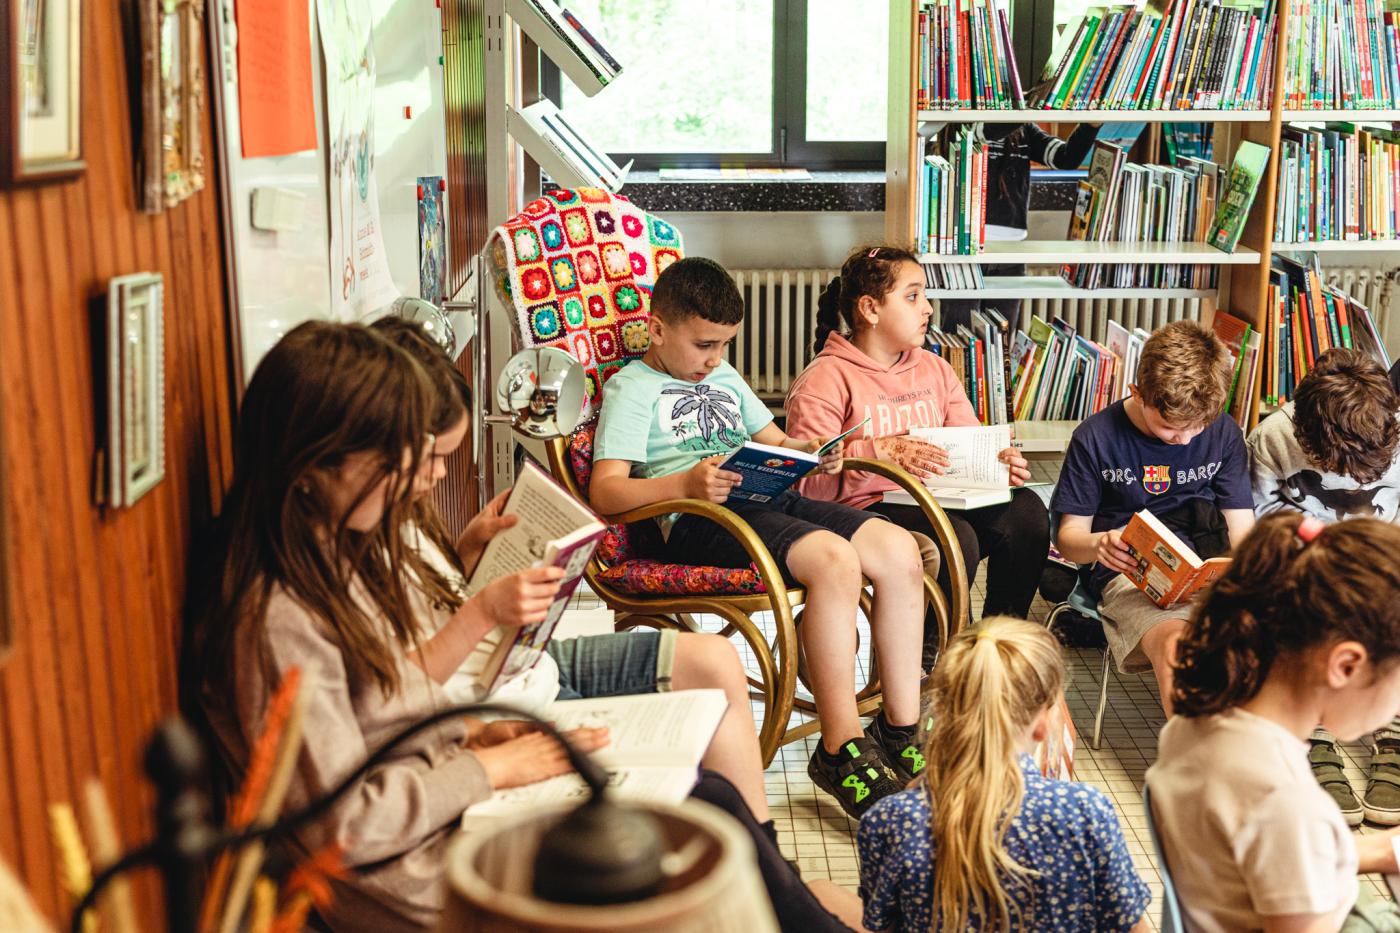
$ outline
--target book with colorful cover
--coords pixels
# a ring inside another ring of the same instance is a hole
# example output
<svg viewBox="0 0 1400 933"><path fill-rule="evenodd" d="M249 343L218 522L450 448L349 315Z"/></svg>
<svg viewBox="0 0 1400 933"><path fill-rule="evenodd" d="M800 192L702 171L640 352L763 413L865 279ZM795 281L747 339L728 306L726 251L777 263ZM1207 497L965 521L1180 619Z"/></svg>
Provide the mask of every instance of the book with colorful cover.
<svg viewBox="0 0 1400 933"><path fill-rule="evenodd" d="M1210 245L1227 253L1233 253L1241 236L1249 211L1267 167L1270 151L1268 147L1246 140L1241 142L1229 171L1211 228Z"/></svg>
<svg viewBox="0 0 1400 933"><path fill-rule="evenodd" d="M1167 608L1189 601L1196 593L1208 586L1223 573L1232 560L1228 556L1203 560L1184 542L1149 511L1141 510L1133 515L1123 532L1121 540L1128 547L1136 561L1136 568L1124 575L1160 607Z"/></svg>
<svg viewBox="0 0 1400 933"><path fill-rule="evenodd" d="M720 469L741 474L742 480L731 491L727 501L731 502L742 501L767 503L779 496L818 465L822 457L848 436L862 427L870 421L868 417L824 443L816 453L749 441L733 451L721 465Z"/></svg>

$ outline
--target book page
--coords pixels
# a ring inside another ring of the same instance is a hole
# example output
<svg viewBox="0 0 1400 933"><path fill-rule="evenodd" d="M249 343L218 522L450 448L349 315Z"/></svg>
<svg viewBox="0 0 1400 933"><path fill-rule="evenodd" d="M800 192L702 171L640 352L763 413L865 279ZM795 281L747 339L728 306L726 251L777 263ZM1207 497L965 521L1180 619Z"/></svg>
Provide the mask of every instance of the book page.
<svg viewBox="0 0 1400 933"><path fill-rule="evenodd" d="M605 767L666 766L698 766L729 704L721 689L705 689L591 699L558 701L551 706L547 716L561 732L578 728L606 726L610 733L610 743L594 753L594 758Z"/></svg>
<svg viewBox="0 0 1400 933"><path fill-rule="evenodd" d="M473 805L463 813L462 828L470 828L475 821L516 817L529 810L573 802L582 802L590 796L590 789L577 773L571 772L529 785L498 791L489 799ZM678 804L688 796L698 779L698 765L694 767L626 767L607 770L608 792L613 797L630 801Z"/></svg>
<svg viewBox="0 0 1400 933"><path fill-rule="evenodd" d="M536 565L543 561L551 544L595 523L601 525L594 515L559 486L540 468L527 459L518 476L504 509L505 513L518 515L520 520L515 526L499 532L488 544L468 584L467 595L472 596L490 582Z"/></svg>
<svg viewBox="0 0 1400 933"><path fill-rule="evenodd" d="M1010 487L1010 468L998 459L1000 451L1011 446L1011 430L1009 425L926 428L912 428L909 436L934 444L947 452L950 462L948 469L943 475L923 478L924 484L930 488L947 487L971 487L985 489L997 489Z"/></svg>

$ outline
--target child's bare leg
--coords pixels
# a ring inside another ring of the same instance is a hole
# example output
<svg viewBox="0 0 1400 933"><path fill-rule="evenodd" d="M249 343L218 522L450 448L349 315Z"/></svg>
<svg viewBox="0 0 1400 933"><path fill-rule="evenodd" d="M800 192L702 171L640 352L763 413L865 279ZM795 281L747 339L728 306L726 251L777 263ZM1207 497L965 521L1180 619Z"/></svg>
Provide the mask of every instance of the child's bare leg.
<svg viewBox="0 0 1400 933"><path fill-rule="evenodd" d="M834 754L844 742L862 734L855 698L854 659L857 645L855 622L861 584L860 562L853 545L831 532L819 530L800 538L787 553L787 566L793 577L807 589L807 598L798 635L804 648L811 687L821 727L822 745L829 754Z"/></svg>
<svg viewBox="0 0 1400 933"><path fill-rule="evenodd" d="M1166 715L1169 719L1173 712L1171 697L1176 656L1176 646L1185 629L1186 620L1172 619L1161 622L1147 631L1141 639L1141 648L1151 663L1158 684L1162 706Z"/></svg>
<svg viewBox="0 0 1400 933"><path fill-rule="evenodd" d="M718 635L682 633L677 639L672 681L673 689L719 688L724 690L729 706L703 759L704 766L724 776L738 789L757 821L766 822L769 818L759 744L748 699L748 688L743 667L734 646Z"/></svg>
<svg viewBox="0 0 1400 933"><path fill-rule="evenodd" d="M924 572L932 579L937 580L941 564L941 552L935 540L919 532L910 531L911 535L917 543Z"/></svg>
<svg viewBox="0 0 1400 933"><path fill-rule="evenodd" d="M851 539L862 569L875 587L871 626L881 680L885 718L891 726L913 725L918 719L923 631L923 567L918 545L909 532L891 522L874 520L863 524Z"/></svg>
<svg viewBox="0 0 1400 933"><path fill-rule="evenodd" d="M853 930L865 931L863 924L863 906L858 894L827 879L814 879L808 883L808 888L825 909Z"/></svg>

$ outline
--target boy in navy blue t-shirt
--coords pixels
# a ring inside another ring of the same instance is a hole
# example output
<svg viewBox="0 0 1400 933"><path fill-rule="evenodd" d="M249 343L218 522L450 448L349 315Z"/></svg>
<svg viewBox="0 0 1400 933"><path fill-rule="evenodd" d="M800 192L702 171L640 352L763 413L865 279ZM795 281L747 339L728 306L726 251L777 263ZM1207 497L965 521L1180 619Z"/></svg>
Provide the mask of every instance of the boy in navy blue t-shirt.
<svg viewBox="0 0 1400 933"><path fill-rule="evenodd" d="M1093 564L1089 586L1099 597L1105 633L1120 671L1154 670L1164 708L1170 716L1172 673L1176 644L1189 616L1190 606L1161 609L1121 573L1135 566L1120 534L1134 512L1145 509L1158 516L1171 515L1180 536L1189 542L1219 511L1232 548L1245 536L1255 521L1245 445L1239 426L1223 411L1231 375L1228 352L1216 337L1194 322L1180 321L1160 328L1145 342L1131 396L1084 420L1072 437L1050 507L1058 523L1056 543L1063 556L1080 564Z"/></svg>

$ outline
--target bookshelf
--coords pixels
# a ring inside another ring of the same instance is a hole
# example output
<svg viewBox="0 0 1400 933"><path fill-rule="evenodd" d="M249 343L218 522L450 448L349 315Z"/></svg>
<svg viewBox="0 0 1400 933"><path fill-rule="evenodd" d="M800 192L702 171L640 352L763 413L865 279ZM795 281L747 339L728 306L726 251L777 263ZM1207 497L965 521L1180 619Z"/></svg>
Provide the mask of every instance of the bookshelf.
<svg viewBox="0 0 1400 933"><path fill-rule="evenodd" d="M1268 147L1270 155L1236 251L1228 255L1202 243L1123 243L1051 241L987 242L983 252L973 255L927 255L920 258L929 264L996 264L1057 265L1061 263L1189 263L1221 266L1216 290L1134 288L1079 289L1051 276L987 276L986 288L974 290L926 289L928 297L947 298L1101 299L1215 297L1202 303L1202 324L1210 327L1217 306L1259 329L1265 320L1273 252L1319 251L1325 253L1400 252L1400 240L1273 242L1281 134L1285 123L1347 122L1361 124L1400 122L1400 110L1366 109L1284 109L1285 68L1274 67L1271 85L1261 89L1267 110L1163 109L919 109L918 104L919 61L918 0L890 0L891 57L887 154L886 237L892 242L914 241L920 126L930 123L1095 123L1140 122L1160 124L1200 122L1215 126L1215 161L1228 170L1240 142L1247 140ZM1290 2L1278 0L1274 50L1282 56L1290 49ZM1249 389L1246 427L1251 429L1261 415L1259 378ZM1053 422L1055 437L1064 433L1064 422ZM1028 89L1034 76L1023 75L1023 83Z"/></svg>

